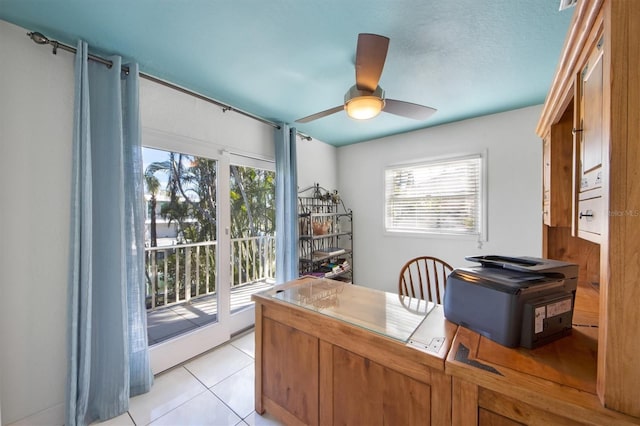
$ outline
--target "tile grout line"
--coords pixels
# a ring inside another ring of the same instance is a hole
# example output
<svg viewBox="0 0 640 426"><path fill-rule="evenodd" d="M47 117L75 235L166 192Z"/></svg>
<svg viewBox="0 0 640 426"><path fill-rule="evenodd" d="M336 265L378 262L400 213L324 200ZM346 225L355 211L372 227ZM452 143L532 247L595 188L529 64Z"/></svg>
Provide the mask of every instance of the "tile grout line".
<svg viewBox="0 0 640 426"><path fill-rule="evenodd" d="M244 420L256 411L254 410L244 417L238 413L215 393L212 388L215 386L246 368L252 366L255 368L255 357L249 354L240 348L234 345L233 342L251 333L247 331L247 333L232 339L226 343L243 354L251 358L251 363L244 366L218 381L210 387L209 387L190 370L186 365L194 359L189 360L176 367L175 369L182 368L198 382L204 387L204 390L181 404L177 406L146 424L149 425L172 412L199 396L208 391L225 406L241 420L236 425L240 423L248 424ZM139 426L134 419L129 410L127 414L135 426ZM207 353L214 352L225 345L221 345L199 356L203 356Z"/></svg>
<svg viewBox="0 0 640 426"><path fill-rule="evenodd" d="M214 392L212 388L220 383L225 380L238 373L243 369L249 367L248 365L226 377L210 387L208 387L192 372L185 367L187 366L183 366L192 376L206 388L206 391L208 391L217 399L224 405L234 413L240 420L240 422L244 422L244 419L250 416L252 412L245 417L243 417L238 413L230 406L219 396ZM255 369L255 363L254 366Z"/></svg>
<svg viewBox="0 0 640 426"><path fill-rule="evenodd" d="M240 422L244 422L244 418L231 407L223 400L210 388L208 388L208 391L232 412L240 419ZM250 412L249 416L251 414Z"/></svg>
<svg viewBox="0 0 640 426"><path fill-rule="evenodd" d="M188 370L183 365L178 368L183 368L197 380L204 388L203 390L192 397L163 414L156 418L151 420L149 423L146 423L147 426L171 413L204 393L210 389L196 377ZM131 415L130 416L134 424L134 425L138 426L136 422L133 419Z"/></svg>

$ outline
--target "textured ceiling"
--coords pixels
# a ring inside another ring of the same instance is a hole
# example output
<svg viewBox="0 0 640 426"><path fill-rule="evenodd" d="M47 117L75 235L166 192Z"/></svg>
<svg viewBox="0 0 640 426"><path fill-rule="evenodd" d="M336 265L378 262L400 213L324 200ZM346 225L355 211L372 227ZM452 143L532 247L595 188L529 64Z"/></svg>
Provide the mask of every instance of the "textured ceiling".
<svg viewBox="0 0 640 426"><path fill-rule="evenodd" d="M388 97L434 107L439 111L426 121L420 122L384 113L368 121L352 121L342 112L296 127L300 131L328 143L338 146L464 119L542 103L551 82L573 10L558 11L558 0L173 0L0 0L0 18L75 47L78 38L85 39L96 54L119 54L140 63L141 71L190 89L271 121L292 123L298 118L342 104L344 94L355 81L354 63L357 34L363 32L382 34L391 39L385 67L380 82Z"/></svg>

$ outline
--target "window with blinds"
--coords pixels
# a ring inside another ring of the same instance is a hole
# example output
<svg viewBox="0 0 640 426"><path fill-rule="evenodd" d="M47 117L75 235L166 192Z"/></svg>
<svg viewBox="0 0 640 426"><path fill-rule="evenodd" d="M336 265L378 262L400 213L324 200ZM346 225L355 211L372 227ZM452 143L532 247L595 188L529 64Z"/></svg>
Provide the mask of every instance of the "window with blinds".
<svg viewBox="0 0 640 426"><path fill-rule="evenodd" d="M475 155L417 164L390 167L385 170L385 218L386 232L407 232L482 236L483 232L483 204L482 190L483 186L482 155Z"/></svg>

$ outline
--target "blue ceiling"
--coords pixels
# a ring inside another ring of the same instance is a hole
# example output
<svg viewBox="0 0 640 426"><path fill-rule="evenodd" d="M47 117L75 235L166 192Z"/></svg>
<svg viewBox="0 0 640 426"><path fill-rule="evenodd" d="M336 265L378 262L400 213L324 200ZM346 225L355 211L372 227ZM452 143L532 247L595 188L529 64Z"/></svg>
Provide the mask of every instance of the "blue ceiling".
<svg viewBox="0 0 640 426"><path fill-rule="evenodd" d="M342 104L344 94L355 81L354 63L357 35L364 32L386 35L391 41L380 84L388 97L434 107L439 112L422 122L383 113L368 121L353 121L342 112L296 127L301 132L333 145L339 146L469 118L542 103L549 88L569 24L573 9L558 12L559 0L142 0L0 0L0 18L75 47L78 38L85 39L96 54L118 54L138 62L142 72L161 78L271 121L293 123L296 119Z"/></svg>

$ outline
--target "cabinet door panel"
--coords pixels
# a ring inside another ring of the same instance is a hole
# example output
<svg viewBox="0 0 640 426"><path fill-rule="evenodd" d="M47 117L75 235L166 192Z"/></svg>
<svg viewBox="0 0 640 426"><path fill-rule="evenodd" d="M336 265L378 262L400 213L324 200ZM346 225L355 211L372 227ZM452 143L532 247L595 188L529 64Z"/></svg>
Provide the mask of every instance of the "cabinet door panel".
<svg viewBox="0 0 640 426"><path fill-rule="evenodd" d="M263 365L262 372L270 372L262 377L263 394L285 409L306 424L311 425L318 424L319 413L318 408L318 371L319 366L318 355L318 339L307 334L264 317L263 323L262 340L263 350L262 361Z"/></svg>
<svg viewBox="0 0 640 426"><path fill-rule="evenodd" d="M387 425L391 424L406 425L429 425L431 416L430 411L431 391L430 386L343 349L334 345L333 354L333 425Z"/></svg>
<svg viewBox="0 0 640 426"><path fill-rule="evenodd" d="M582 142L581 146L582 162L582 177L581 190L585 190L601 185L596 173L592 178L591 172L602 165L603 127L603 56L601 48L597 48L596 52L592 55L588 64L582 74Z"/></svg>

